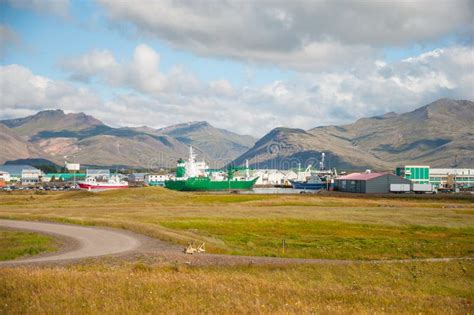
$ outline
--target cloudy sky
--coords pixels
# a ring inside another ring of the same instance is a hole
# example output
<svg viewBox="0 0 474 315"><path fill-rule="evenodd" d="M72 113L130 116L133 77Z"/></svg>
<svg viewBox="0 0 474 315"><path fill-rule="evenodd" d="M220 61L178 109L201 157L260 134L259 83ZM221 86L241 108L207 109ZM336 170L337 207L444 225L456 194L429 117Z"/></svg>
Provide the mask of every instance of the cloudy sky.
<svg viewBox="0 0 474 315"><path fill-rule="evenodd" d="M388 1L350 1L346 0L318 1L279 1L169 0L151 1L102 0L90 1L46 0L0 0L0 84L1 90L0 119L20 117L45 109L61 108L67 112L86 112L113 126L142 126L161 127L182 122L206 120L215 126L260 137L276 126L310 128L322 125L349 123L360 117L412 110L442 97L474 100L474 0Z"/></svg>

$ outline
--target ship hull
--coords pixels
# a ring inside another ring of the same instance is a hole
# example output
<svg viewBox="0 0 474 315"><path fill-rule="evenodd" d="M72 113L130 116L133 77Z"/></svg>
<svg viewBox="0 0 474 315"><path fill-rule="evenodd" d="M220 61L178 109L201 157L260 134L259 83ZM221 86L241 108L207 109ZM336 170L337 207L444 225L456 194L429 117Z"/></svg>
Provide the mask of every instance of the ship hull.
<svg viewBox="0 0 474 315"><path fill-rule="evenodd" d="M169 180L165 181L165 187L169 189L180 191L214 191L237 190L244 190L251 189L255 183L257 179L256 178L252 180L244 181L231 180L229 181L213 181L208 178L204 177L202 178L191 178L184 180Z"/></svg>
<svg viewBox="0 0 474 315"><path fill-rule="evenodd" d="M293 181L290 181L294 189L307 190L319 190L327 188L325 183L309 183Z"/></svg>
<svg viewBox="0 0 474 315"><path fill-rule="evenodd" d="M165 185L165 182L163 181L150 181L152 182L148 182L147 185L149 186L153 186L153 187L157 186L161 186L161 187Z"/></svg>
<svg viewBox="0 0 474 315"><path fill-rule="evenodd" d="M117 189L121 189L128 188L128 185L112 184L100 183L94 184L82 183L78 183L78 185L81 189L90 190L102 190Z"/></svg>

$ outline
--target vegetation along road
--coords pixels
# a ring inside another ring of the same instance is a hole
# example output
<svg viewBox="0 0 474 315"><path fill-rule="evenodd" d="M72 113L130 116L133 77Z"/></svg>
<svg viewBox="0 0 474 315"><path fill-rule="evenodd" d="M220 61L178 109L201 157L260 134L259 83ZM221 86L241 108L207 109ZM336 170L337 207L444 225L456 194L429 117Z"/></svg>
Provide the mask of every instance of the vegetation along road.
<svg viewBox="0 0 474 315"><path fill-rule="evenodd" d="M278 313L408 313L471 314L474 309L474 242L474 204L472 196L364 196L337 194L325 194L301 196L225 195L174 192L159 188L143 188L99 193L79 192L52 192L44 193L20 192L0 194L0 218L53 225L119 233L137 239L139 245L130 251L80 260L45 261L33 268L28 264L16 264L21 255L17 255L14 265L1 265L0 274L0 313L156 313L163 312L188 313ZM41 258L76 250L77 240L69 247L67 238L47 233L62 242L55 254L47 250L29 250L26 254L30 256L42 251ZM189 241L206 242L207 254L185 255L181 250ZM14 228L4 228L10 239L0 251L32 235L12 235ZM48 248L51 241L38 241L37 247ZM287 244L283 251L282 240Z"/></svg>
<svg viewBox="0 0 474 315"><path fill-rule="evenodd" d="M104 229L52 223L35 222L8 220L0 220L0 226L16 229L26 230L57 235L74 240L72 246L69 246L68 250L55 253L50 255L38 257L31 257L14 262L29 263L54 261L71 260L122 253L137 249L141 244L140 239L129 233ZM9 262L2 262L3 265Z"/></svg>

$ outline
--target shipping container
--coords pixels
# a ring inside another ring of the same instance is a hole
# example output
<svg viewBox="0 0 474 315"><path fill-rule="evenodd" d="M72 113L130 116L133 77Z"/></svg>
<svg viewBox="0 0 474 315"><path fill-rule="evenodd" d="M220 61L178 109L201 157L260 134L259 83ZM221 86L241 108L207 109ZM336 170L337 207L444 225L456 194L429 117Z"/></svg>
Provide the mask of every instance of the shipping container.
<svg viewBox="0 0 474 315"><path fill-rule="evenodd" d="M431 184L421 184L413 183L412 191L417 192L433 192L433 189Z"/></svg>
<svg viewBox="0 0 474 315"><path fill-rule="evenodd" d="M390 184L390 192L402 193L403 192L410 192L410 184Z"/></svg>

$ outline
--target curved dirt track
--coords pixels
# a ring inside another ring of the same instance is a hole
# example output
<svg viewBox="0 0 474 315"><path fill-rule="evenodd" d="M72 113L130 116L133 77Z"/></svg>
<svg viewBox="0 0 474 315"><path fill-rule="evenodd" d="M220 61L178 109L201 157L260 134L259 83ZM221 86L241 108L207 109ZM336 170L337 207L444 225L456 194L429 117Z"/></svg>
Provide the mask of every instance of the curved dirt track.
<svg viewBox="0 0 474 315"><path fill-rule="evenodd" d="M24 230L55 235L67 240L69 244L68 248L55 253L10 261L1 262L0 264L16 263L34 263L81 259L85 258L124 253L136 250L142 245L142 241L137 237L124 231L92 227L88 227L73 225L50 223L7 220L0 220L0 226L12 229Z"/></svg>
<svg viewBox="0 0 474 315"><path fill-rule="evenodd" d="M64 262L72 262L87 258L121 254L125 260L147 260L151 263L184 263L198 266L219 265L223 266L244 265L272 265L279 266L299 264L376 264L406 263L413 262L446 262L456 260L473 260L473 257L440 258L420 258L408 259L374 260L365 261L356 260L313 259L246 256L215 254L204 254L190 255L182 253L182 247L123 230L100 227L87 227L75 225L54 223L7 220L0 219L0 226L16 230L24 230L53 235L65 240L66 246L57 252L19 259L0 262L0 266L10 266L28 264L54 264Z"/></svg>

